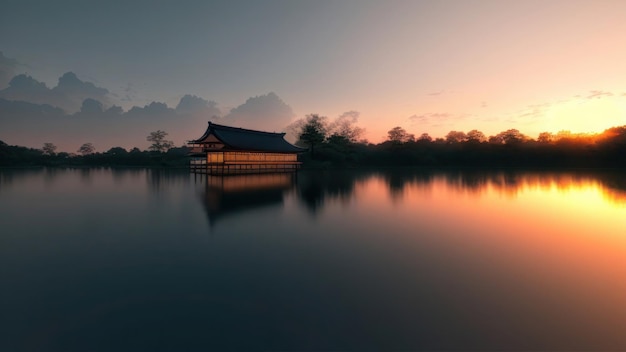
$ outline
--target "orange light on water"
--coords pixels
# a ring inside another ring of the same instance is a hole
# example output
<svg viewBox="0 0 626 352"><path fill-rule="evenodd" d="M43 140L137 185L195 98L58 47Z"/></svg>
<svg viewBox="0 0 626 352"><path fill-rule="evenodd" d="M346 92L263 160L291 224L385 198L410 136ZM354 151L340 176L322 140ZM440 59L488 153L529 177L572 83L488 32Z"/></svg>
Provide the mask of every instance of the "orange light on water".
<svg viewBox="0 0 626 352"><path fill-rule="evenodd" d="M528 308L541 312L554 324L563 324L562 314L567 313L577 326L572 329L582 331L589 329L599 336L606 333L606 326L612 327L611 334L617 336L618 325L623 324L626 307L623 297L626 292L626 282L620 279L626 275L626 222L623 217L626 210L626 194L606 186L615 180L608 177L604 179L571 174L511 173L489 173L471 176L442 174L425 183L413 182L405 185L401 205L394 208L394 213L385 216L393 218L393 225L406 230L397 234L408 240L416 248L428 248L428 252L446 258L444 267L432 270L449 270L473 277L472 284L464 287L464 296L471 292L479 298L495 289L510 290L504 297L518 297L513 302L528 302ZM588 325L588 321L603 322L597 325ZM519 314L533 315L524 309ZM394 198L389 193L388 201Z"/></svg>

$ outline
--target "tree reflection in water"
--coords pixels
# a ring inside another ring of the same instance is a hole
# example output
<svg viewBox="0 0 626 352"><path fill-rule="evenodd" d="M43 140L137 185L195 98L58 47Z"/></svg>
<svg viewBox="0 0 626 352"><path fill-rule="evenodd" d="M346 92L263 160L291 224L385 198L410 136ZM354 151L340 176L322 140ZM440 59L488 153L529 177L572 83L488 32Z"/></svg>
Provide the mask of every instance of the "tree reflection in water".
<svg viewBox="0 0 626 352"><path fill-rule="evenodd" d="M183 345L193 350L391 349L549 349L624 350L624 345L625 246L623 212L626 201L626 180L619 171L431 170L303 170L296 174L254 175L223 177L190 174L187 170L142 169L38 170L0 170L0 213L2 220L2 255L5 310L0 322L7 338L0 342L3 350L93 350L93 343L109 343L100 349L121 350L137 341L155 349ZM207 236L207 220L225 236ZM155 338L155 331L161 332L167 346Z"/></svg>
<svg viewBox="0 0 626 352"><path fill-rule="evenodd" d="M298 174L297 181L297 195L299 200L313 216L323 207L326 199L336 199L347 200L351 198L354 192L355 184L360 181L369 177L369 173L357 171L336 170L332 171L324 171L302 172Z"/></svg>
<svg viewBox="0 0 626 352"><path fill-rule="evenodd" d="M442 180L448 188L461 192L479 195L490 189L509 196L517 194L521 189L530 188L548 189L553 186L561 190L591 186L597 186L607 200L617 204L626 203L626 179L622 171L535 171L513 170L488 171L478 170L447 170L443 171L427 170L388 170L377 173L373 173L371 177L379 177L384 180L387 185L390 196L393 200L400 200L403 196L407 187L414 186L422 188L429 188L435 180Z"/></svg>
<svg viewBox="0 0 626 352"><path fill-rule="evenodd" d="M253 209L283 205L287 194L293 191L298 201L311 215L316 216L328 201L337 200L346 202L353 198L358 184L376 179L381 180L386 184L390 198L395 202L401 202L408 188L415 187L427 190L437 181L441 181L450 189L478 197L489 189L508 196L514 196L523 189L530 188L548 189L552 187L562 190L593 185L597 185L606 199L616 204L626 203L626 181L621 172L599 172L583 171L551 172L514 170L487 171L477 170L406 170L390 169L381 171L349 170L308 170L297 173L221 176L193 175L194 183L202 185L199 198L212 225L221 217ZM153 191L158 191L164 179L173 182L169 173L165 178L162 172L150 172L149 178Z"/></svg>

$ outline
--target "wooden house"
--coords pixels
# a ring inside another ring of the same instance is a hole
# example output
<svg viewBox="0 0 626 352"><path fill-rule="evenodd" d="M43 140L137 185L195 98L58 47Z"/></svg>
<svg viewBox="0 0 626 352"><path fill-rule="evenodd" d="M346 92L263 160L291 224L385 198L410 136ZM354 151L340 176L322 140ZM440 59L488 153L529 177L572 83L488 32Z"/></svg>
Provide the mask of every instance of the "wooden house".
<svg viewBox="0 0 626 352"><path fill-rule="evenodd" d="M285 133L277 133L252 130L221 125L209 122L207 130L200 138L188 142L191 152L191 158L190 167L192 172L211 174L215 175L265 173L272 172L287 172L296 171L301 164L298 160L298 154L307 150L293 145L284 139Z"/></svg>

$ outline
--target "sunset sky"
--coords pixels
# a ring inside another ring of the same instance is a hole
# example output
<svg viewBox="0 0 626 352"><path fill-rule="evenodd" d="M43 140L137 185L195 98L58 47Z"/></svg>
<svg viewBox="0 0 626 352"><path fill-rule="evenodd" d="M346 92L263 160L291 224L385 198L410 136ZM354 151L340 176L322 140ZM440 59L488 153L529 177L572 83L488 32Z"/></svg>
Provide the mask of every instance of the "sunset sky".
<svg viewBox="0 0 626 352"><path fill-rule="evenodd" d="M390 128L398 125L417 135L426 132L437 138L451 130L480 129L488 136L513 127L532 137L543 131L597 132L626 122L626 0L494 0L368 1L362 0L258 1L52 1L4 0L0 17L0 47L3 70L11 75L24 73L52 88L61 76L70 70L81 80L109 90L107 105L116 104L125 110L157 101L174 108L186 93L211 101L225 114L251 98L273 92L293 110L293 120L314 112L333 118L351 110L359 113L359 125L365 128L370 142L381 142ZM4 122L0 140L6 140L11 125ZM0 89L7 88L8 79L3 79Z"/></svg>

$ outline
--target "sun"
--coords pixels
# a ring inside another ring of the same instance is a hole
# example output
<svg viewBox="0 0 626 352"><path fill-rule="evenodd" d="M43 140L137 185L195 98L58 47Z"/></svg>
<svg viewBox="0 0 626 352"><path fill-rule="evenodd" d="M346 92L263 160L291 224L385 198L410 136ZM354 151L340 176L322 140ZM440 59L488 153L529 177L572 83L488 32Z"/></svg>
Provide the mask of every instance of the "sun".
<svg viewBox="0 0 626 352"><path fill-rule="evenodd" d="M565 130L574 133L599 133L611 127L626 125L626 97L612 97L592 98L579 98L565 102L559 103L551 106L546 115L546 130L550 132L556 132Z"/></svg>

